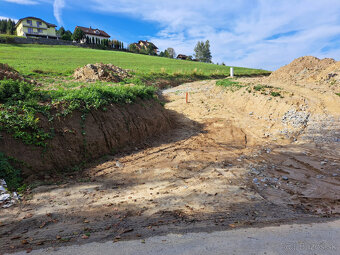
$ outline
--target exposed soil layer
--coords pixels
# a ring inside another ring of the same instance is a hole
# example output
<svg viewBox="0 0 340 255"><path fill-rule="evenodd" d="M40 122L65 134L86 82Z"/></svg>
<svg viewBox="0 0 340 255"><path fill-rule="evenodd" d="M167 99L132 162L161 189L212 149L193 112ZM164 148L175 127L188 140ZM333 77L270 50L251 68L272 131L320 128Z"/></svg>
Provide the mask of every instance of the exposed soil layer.
<svg viewBox="0 0 340 255"><path fill-rule="evenodd" d="M130 147L134 147L149 137L157 135L170 129L171 125L171 121L169 115L159 103L153 100L142 101L129 105L111 105L106 107L107 111L97 110L93 110L85 115L81 112L75 111L70 114L66 117L55 117L53 121L49 122L45 116L39 116L42 129L47 131L54 128L54 136L52 140L47 140L48 144L47 148L26 145L3 131L1 134L3 138L0 144L0 151L4 151L7 155L25 163L23 171L24 176L35 179L51 175L52 171L65 171L71 167L92 159L95 159L107 154L118 152Z"/></svg>
<svg viewBox="0 0 340 255"><path fill-rule="evenodd" d="M95 63L97 64L89 64L83 67L76 69L73 75L75 79L83 81L100 81L115 82L119 82L126 78L132 77L131 76L128 70L123 69L119 67L109 64Z"/></svg>
<svg viewBox="0 0 340 255"><path fill-rule="evenodd" d="M315 83L302 84L276 80L271 82L266 78L239 78L239 82L244 86L235 91L215 85L215 81L203 81L186 84L161 91L166 103L165 107L177 126L160 136L150 138L137 148L93 163L83 173L70 173L67 180L58 185L59 179L48 178L53 185L44 185L29 191L19 205L0 211L0 237L3 244L0 251L46 247L55 247L67 244L106 240L119 241L134 238L144 239L149 236L172 232L203 231L230 229L242 227L297 222L310 222L338 218L340 213L340 99L328 86L321 87ZM259 84L281 93L276 97L265 91L248 89ZM186 104L186 93L190 95Z"/></svg>

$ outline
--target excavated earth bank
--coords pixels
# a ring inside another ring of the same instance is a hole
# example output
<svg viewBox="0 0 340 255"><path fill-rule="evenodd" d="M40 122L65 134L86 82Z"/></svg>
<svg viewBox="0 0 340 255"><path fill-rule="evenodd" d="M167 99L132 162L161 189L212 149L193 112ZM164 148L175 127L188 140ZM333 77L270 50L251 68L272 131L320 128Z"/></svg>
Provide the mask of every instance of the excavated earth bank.
<svg viewBox="0 0 340 255"><path fill-rule="evenodd" d="M24 177L33 177L31 178L43 177L50 172L54 170L60 170L64 171L69 168L92 159L98 158L104 155L120 151L124 148L135 146L147 138L167 131L170 127L171 123L169 115L159 103L153 100L141 101L130 105L112 105L108 106L106 111L97 110L93 110L87 115L84 123L82 123L82 113L76 111L64 118L59 118L55 117L54 121L50 122L43 116L39 116L41 125L44 130L49 130L54 127L55 134L52 140L48 140L48 146L46 149L39 147L26 145L5 132L0 133L3 138L0 144L0 151L7 152L5 154L25 163L23 170Z"/></svg>

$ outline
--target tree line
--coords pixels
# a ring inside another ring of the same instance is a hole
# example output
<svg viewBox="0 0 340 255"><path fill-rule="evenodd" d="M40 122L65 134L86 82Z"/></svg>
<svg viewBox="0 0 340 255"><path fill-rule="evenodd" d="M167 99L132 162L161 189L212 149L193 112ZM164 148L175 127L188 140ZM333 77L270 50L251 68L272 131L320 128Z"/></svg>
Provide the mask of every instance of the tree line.
<svg viewBox="0 0 340 255"><path fill-rule="evenodd" d="M15 35L16 33L15 26L16 22L10 19L1 19L0 22L0 34L1 34Z"/></svg>

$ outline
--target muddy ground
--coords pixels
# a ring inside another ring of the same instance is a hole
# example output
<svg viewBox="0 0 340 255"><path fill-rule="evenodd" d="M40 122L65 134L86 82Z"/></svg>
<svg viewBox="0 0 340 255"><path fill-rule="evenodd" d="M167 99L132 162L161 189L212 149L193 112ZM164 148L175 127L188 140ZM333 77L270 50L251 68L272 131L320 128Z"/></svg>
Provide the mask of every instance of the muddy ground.
<svg viewBox="0 0 340 255"><path fill-rule="evenodd" d="M234 92L216 86L214 81L203 81L183 85L162 91L161 95L167 103L165 107L176 123L176 128L163 135L147 141L125 154L108 156L90 166L83 173L70 173L64 182L55 184L59 179L46 180L53 184L40 186L27 193L20 204L5 210L0 210L0 252L7 252L65 245L95 241L119 241L137 238L142 239L152 235L198 231L208 231L285 223L333 220L339 217L340 207L340 98L326 89L320 94L320 88L278 84L282 97L273 97L257 91L249 92L246 87ZM246 85L268 82L260 78L244 78L238 80ZM189 92L189 104L185 103L185 93Z"/></svg>

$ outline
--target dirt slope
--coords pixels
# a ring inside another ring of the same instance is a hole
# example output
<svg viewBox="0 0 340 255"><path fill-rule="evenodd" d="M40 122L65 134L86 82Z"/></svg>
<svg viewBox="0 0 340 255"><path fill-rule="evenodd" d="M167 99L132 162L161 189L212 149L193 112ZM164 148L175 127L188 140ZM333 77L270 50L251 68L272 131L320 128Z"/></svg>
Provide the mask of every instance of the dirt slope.
<svg viewBox="0 0 340 255"><path fill-rule="evenodd" d="M23 171L24 176L34 179L53 175L55 171L59 171L64 172L68 169L81 163L86 162L92 159L97 159L103 156L114 152L118 152L128 148L133 148L149 137L157 135L170 129L171 125L171 121L169 115L159 103L153 100L145 101L140 101L130 105L109 105L106 111L94 110L87 114L84 123L82 123L83 113L76 111L66 117L54 117L54 121L50 122L43 116L39 116L42 129L47 130L54 129L54 136L52 140L48 140L48 148L25 145L19 140L4 132L1 132L2 140L0 144L0 151L4 151L8 155L26 163L23 167Z"/></svg>
<svg viewBox="0 0 340 255"><path fill-rule="evenodd" d="M165 90L161 93L167 102L165 106L178 125L175 129L145 142L143 147L124 154L112 156L91 166L82 174L70 173L68 181L60 185L42 186L32 190L21 205L0 211L0 239L5 244L0 250L12 250L61 245L70 242L82 243L91 241L108 240L118 241L129 238L143 238L160 233L193 231L197 230L230 229L252 225L259 226L286 222L320 220L319 216L338 217L340 212L340 98L329 90L323 93L313 87L303 86L277 81L270 83L264 78L245 78L238 80L246 86L235 92L215 85L215 81L196 82ZM280 91L282 97L274 97L263 91L248 91L250 87L258 84L269 85ZM189 92L189 103L185 104L185 94Z"/></svg>

